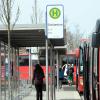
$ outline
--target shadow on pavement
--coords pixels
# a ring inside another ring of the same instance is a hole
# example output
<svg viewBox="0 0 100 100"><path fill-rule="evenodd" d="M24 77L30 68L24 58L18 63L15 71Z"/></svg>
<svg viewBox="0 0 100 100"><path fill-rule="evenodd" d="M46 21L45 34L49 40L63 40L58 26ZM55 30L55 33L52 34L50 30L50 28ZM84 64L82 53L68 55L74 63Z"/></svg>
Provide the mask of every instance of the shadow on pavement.
<svg viewBox="0 0 100 100"><path fill-rule="evenodd" d="M63 90L66 91L76 91L76 90L75 86L66 86L68 87L63 87Z"/></svg>

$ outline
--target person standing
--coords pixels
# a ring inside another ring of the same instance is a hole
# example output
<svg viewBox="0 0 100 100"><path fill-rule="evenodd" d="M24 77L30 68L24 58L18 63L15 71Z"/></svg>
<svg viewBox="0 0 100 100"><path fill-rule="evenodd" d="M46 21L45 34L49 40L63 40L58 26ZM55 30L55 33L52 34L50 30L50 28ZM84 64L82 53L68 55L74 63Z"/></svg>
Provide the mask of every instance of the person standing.
<svg viewBox="0 0 100 100"><path fill-rule="evenodd" d="M64 64L62 67L62 68L64 72L64 77L68 77L67 76L68 67L67 64Z"/></svg>
<svg viewBox="0 0 100 100"><path fill-rule="evenodd" d="M36 63L35 68L33 75L33 78L36 90L36 100L44 100L42 99L42 95L43 81L44 76L45 78L44 73L42 68L38 63L37 65Z"/></svg>
<svg viewBox="0 0 100 100"><path fill-rule="evenodd" d="M59 68L59 81L60 85L59 83L60 88L62 88L62 82L64 78L64 73L62 69L63 68Z"/></svg>
<svg viewBox="0 0 100 100"><path fill-rule="evenodd" d="M69 66L68 73L67 72L68 76L68 84L71 85L72 85L73 79L73 71L74 73L73 68L70 64Z"/></svg>

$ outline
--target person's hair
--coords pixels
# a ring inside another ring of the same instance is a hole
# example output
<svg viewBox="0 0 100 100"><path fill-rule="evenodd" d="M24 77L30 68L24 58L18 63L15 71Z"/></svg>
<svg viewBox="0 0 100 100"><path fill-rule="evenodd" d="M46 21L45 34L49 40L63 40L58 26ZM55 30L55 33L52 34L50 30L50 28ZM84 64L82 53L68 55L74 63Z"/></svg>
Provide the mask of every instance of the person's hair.
<svg viewBox="0 0 100 100"><path fill-rule="evenodd" d="M35 67L36 72L41 72L42 70L41 66L39 65L41 64L36 64Z"/></svg>
<svg viewBox="0 0 100 100"><path fill-rule="evenodd" d="M62 71L62 68L59 68L59 71Z"/></svg>
<svg viewBox="0 0 100 100"><path fill-rule="evenodd" d="M40 67L40 64L36 64L35 67L38 68Z"/></svg>

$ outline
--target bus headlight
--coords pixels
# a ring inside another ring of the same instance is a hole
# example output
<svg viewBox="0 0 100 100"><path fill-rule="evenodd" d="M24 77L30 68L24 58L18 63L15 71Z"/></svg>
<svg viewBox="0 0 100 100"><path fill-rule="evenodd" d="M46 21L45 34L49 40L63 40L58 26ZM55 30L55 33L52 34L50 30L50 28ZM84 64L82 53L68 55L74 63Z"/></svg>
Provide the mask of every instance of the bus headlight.
<svg viewBox="0 0 100 100"><path fill-rule="evenodd" d="M83 79L80 79L80 84L83 85Z"/></svg>

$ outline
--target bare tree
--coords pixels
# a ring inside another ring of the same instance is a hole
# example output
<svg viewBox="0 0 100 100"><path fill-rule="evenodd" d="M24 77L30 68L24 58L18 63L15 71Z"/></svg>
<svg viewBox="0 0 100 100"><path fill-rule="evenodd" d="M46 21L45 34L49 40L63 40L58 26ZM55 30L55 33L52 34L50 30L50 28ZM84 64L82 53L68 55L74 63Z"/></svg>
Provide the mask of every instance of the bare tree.
<svg viewBox="0 0 100 100"><path fill-rule="evenodd" d="M16 14L14 12L14 14L13 13L13 9L15 0L1 0L0 7L0 21L6 26L7 30L9 25L10 29L11 30L12 30L16 23L19 17L20 10L18 6L17 10L15 10L14 11L15 12L16 11ZM14 15L17 15L15 17L14 21L13 19ZM11 25L12 25L12 26L11 27Z"/></svg>
<svg viewBox="0 0 100 100"><path fill-rule="evenodd" d="M76 25L76 31L73 36L73 47L74 49L79 47L80 43L80 41L83 37L83 36L82 32L81 34L79 29Z"/></svg>
<svg viewBox="0 0 100 100"><path fill-rule="evenodd" d="M74 50L74 49L79 47L80 43L80 40L83 36L83 34L81 34L79 29L77 25L76 27L76 31L73 33L68 30L67 31L67 44L68 50Z"/></svg>
<svg viewBox="0 0 100 100"><path fill-rule="evenodd" d="M42 13L44 12L40 11L40 7L39 9L37 0L34 0L34 6L32 8L32 14L31 18L32 24L36 24L41 23L42 19ZM37 13L38 12L40 13Z"/></svg>
<svg viewBox="0 0 100 100"><path fill-rule="evenodd" d="M11 60L10 55L11 49L10 51L11 46L10 41L10 35L11 31L15 25L19 17L19 11L20 13L19 7L17 8L15 16L16 15L15 19L13 20L15 21L12 21L13 17L13 9L15 0L1 0L0 3L1 1L0 6L0 21L4 24L7 29L8 35L8 66L9 78L8 76L9 80L8 78L9 90L9 100L12 100L11 92L11 88L9 87L11 87L10 80L10 64ZM14 11L15 13L15 10Z"/></svg>

